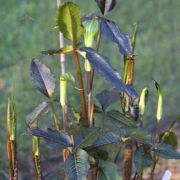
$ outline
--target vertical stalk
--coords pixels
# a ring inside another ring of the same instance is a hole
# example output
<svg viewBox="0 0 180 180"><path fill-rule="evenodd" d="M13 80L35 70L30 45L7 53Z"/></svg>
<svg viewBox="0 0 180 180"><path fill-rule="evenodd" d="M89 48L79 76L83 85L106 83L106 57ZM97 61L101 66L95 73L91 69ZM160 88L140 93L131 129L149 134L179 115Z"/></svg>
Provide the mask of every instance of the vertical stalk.
<svg viewBox="0 0 180 180"><path fill-rule="evenodd" d="M132 167L133 149L133 144L132 140L128 140L125 144L124 159L124 180L131 180L132 172ZM133 85L134 77L134 59L133 55L131 56L124 56L124 71L123 80L126 85ZM122 103L122 110L127 118L129 115L130 103L130 97L129 97L123 93L122 94L122 99L121 97ZM132 53L134 54L136 43L137 30L137 26L135 23L135 28L134 33L131 39L132 47ZM130 117L134 119L135 121L135 117L131 117L131 113L130 116Z"/></svg>
<svg viewBox="0 0 180 180"><path fill-rule="evenodd" d="M132 164L133 148L133 144L132 140L128 140L125 144L124 159L124 180L129 180L131 179L132 171ZM129 56L125 56L124 59L124 74L123 79L125 84L128 85L133 85L134 69L134 61L133 57ZM122 109L125 115L126 115L127 111L129 108L129 97L123 93L122 96Z"/></svg>
<svg viewBox="0 0 180 180"><path fill-rule="evenodd" d="M60 54L60 59L61 71L61 75L65 74L66 73L65 62L66 61L65 54ZM66 126L67 124L67 105L64 105L62 108L62 112L63 126ZM63 48L64 46L64 37L62 33L60 31L59 33L59 44L60 48ZM59 8L62 2L61 0L57 0L57 7Z"/></svg>
<svg viewBox="0 0 180 180"><path fill-rule="evenodd" d="M17 160L17 153L16 148L17 150L16 143L16 130L17 126L16 119L16 113L15 104L9 100L8 99L7 116L7 150L9 162L9 180L17 180L18 178Z"/></svg>
<svg viewBox="0 0 180 180"><path fill-rule="evenodd" d="M61 74L65 74L66 70L65 65L66 58L65 60L65 54L60 54L60 60L61 70ZM59 33L59 44L60 48L63 48L64 46L64 38L62 33L60 31ZM61 0L57 0L57 8L59 8L61 4Z"/></svg>
<svg viewBox="0 0 180 180"><path fill-rule="evenodd" d="M39 137L35 136L33 136L32 141L32 150L33 158L35 169L36 178L37 180L41 180L43 179L42 176L41 164L40 157L39 142Z"/></svg>
<svg viewBox="0 0 180 180"><path fill-rule="evenodd" d="M79 83L79 88L81 100L82 117L82 122L83 126L88 127L89 127L89 123L87 115L86 103L85 94L83 81L81 69L81 66L80 66L78 54L76 50L77 50L77 47L75 42L73 42L73 50L74 58L77 70L77 72Z"/></svg>

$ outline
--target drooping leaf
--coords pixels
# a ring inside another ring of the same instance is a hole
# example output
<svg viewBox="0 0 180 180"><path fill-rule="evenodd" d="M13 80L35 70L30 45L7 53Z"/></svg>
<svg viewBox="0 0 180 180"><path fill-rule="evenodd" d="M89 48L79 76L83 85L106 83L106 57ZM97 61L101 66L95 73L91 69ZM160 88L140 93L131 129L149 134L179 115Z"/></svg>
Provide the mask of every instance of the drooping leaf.
<svg viewBox="0 0 180 180"><path fill-rule="evenodd" d="M120 75L119 74L112 66L109 62L108 58L97 53L94 49L86 47L85 47L78 49L80 50L79 53L84 57L88 59L94 68L98 73L104 77L115 87L120 91L126 92L128 94L133 97L137 97L138 96L136 92L133 87L127 86L124 84L122 80Z"/></svg>
<svg viewBox="0 0 180 180"><path fill-rule="evenodd" d="M116 23L112 21L110 21L104 18L101 18L100 29L103 35L110 40L114 42L118 45L119 49L120 52L124 55L132 55L132 44L130 39L129 36L122 32Z"/></svg>
<svg viewBox="0 0 180 180"><path fill-rule="evenodd" d="M116 0L95 0L98 6L101 11L102 14L105 15L110 11L113 10L116 4Z"/></svg>
<svg viewBox="0 0 180 180"><path fill-rule="evenodd" d="M58 10L57 21L58 27L60 32L62 32L65 38L69 40L71 40L75 42L80 38L83 33L83 27L81 26L80 15L80 10L78 6L72 2L68 2L66 3L65 3L61 6L60 6Z"/></svg>
<svg viewBox="0 0 180 180"><path fill-rule="evenodd" d="M55 87L55 78L53 74L52 73L49 68L38 60L37 59L33 59L31 65L31 72L32 80L34 87L40 91L42 93L49 98L53 95Z"/></svg>
<svg viewBox="0 0 180 180"><path fill-rule="evenodd" d="M157 90L158 96L158 102L157 107L156 118L158 122L161 120L162 116L162 100L163 102L162 91L160 86L154 79L155 86Z"/></svg>
<svg viewBox="0 0 180 180"><path fill-rule="evenodd" d="M135 150L134 155L134 163L136 168L136 172L137 170L138 174L141 174L144 168L147 167L151 166L152 162L152 158L150 153L146 152L143 152L143 150L139 148Z"/></svg>
<svg viewBox="0 0 180 180"><path fill-rule="evenodd" d="M166 131L168 132L161 133L160 136L160 141L166 144L172 145L171 146L175 149L176 149L178 144L177 137L175 133L171 131Z"/></svg>
<svg viewBox="0 0 180 180"><path fill-rule="evenodd" d="M121 180L122 178L119 173L119 171L116 164L113 163L108 161L101 161L100 164L98 176L98 180Z"/></svg>
<svg viewBox="0 0 180 180"><path fill-rule="evenodd" d="M120 99L120 95L118 91L115 89L114 89L110 91L106 89L105 89L100 92L96 94L96 98L99 102L104 110L105 109L107 108L107 107Z"/></svg>
<svg viewBox="0 0 180 180"><path fill-rule="evenodd" d="M97 139L98 135L98 129L93 128L89 128L87 129L82 129L81 131L81 135L78 135L75 139L75 143L73 149L74 150L76 150L80 148L83 149L83 148L91 146L96 139Z"/></svg>
<svg viewBox="0 0 180 180"><path fill-rule="evenodd" d="M177 151L170 145L162 143L159 143L155 144L155 145L152 150L158 155L161 157L165 158L166 159L180 159L180 152Z"/></svg>
<svg viewBox="0 0 180 180"><path fill-rule="evenodd" d="M42 54L49 55L55 55L64 54L71 53L73 51L73 47L70 45L68 46L64 46L64 47L57 50L58 49L54 49L43 51L42 50Z"/></svg>
<svg viewBox="0 0 180 180"><path fill-rule="evenodd" d="M83 180L88 179L85 177L87 177L90 166L89 161L89 156L85 150L79 149L78 151L72 154L70 153L68 156L67 160L65 162L65 172L67 176L68 176L70 180Z"/></svg>
<svg viewBox="0 0 180 180"><path fill-rule="evenodd" d="M142 115L143 115L145 111L145 107L146 105L149 92L147 88L143 88L143 90L141 92L139 104L139 114Z"/></svg>
<svg viewBox="0 0 180 180"><path fill-rule="evenodd" d="M43 102L39 104L31 113L26 116L26 121L27 125L31 128L33 127L37 127L37 121L41 115L45 113L47 111L48 107L49 104L47 102Z"/></svg>
<svg viewBox="0 0 180 180"><path fill-rule="evenodd" d="M33 128L29 130L32 135L35 136L41 137L43 138L50 143L51 143L57 146L62 149L63 148L65 148L73 146L73 141L69 134L63 131L61 131L53 130L49 129Z"/></svg>

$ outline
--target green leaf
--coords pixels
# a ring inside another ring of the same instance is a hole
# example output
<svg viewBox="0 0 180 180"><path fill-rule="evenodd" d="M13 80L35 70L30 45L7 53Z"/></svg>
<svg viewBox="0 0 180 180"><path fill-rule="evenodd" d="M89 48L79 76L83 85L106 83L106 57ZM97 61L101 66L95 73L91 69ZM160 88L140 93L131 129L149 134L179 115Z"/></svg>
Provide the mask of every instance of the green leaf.
<svg viewBox="0 0 180 180"><path fill-rule="evenodd" d="M93 19L88 21L83 22L83 26L85 30L84 37L84 42L86 47L92 47L93 45L94 38L97 33L99 30L99 23L97 19Z"/></svg>
<svg viewBox="0 0 180 180"><path fill-rule="evenodd" d="M125 115L120 112L116 110L111 110L107 112L106 113L106 114L109 120L113 121L120 124L120 125L128 127L136 127L136 123L133 121L127 118Z"/></svg>
<svg viewBox="0 0 180 180"><path fill-rule="evenodd" d="M87 177L90 166L89 161L89 156L85 150L79 149L78 151L72 154L70 153L68 156L67 160L65 162L65 172L67 176L68 176L70 180L84 180L88 179L85 177Z"/></svg>
<svg viewBox="0 0 180 180"><path fill-rule="evenodd" d="M121 138L122 138L130 134L133 130L129 128L123 128L123 129L116 131L113 132L109 131L104 131L100 132L97 139L92 145L92 147L97 147L107 145L114 143L115 143L121 140Z"/></svg>
<svg viewBox="0 0 180 180"><path fill-rule="evenodd" d="M101 11L102 14L105 15L110 11L113 9L114 9L114 8L116 4L116 0L94 0L96 1L98 6Z"/></svg>
<svg viewBox="0 0 180 180"><path fill-rule="evenodd" d="M90 128L86 129L81 129L81 135L77 136L75 139L75 143L73 149L74 150L76 150L80 148L82 149L87 147L91 146L96 139L97 139L98 135L98 129L93 128Z"/></svg>
<svg viewBox="0 0 180 180"><path fill-rule="evenodd" d="M148 96L149 92L147 88L143 88L143 90L141 92L139 104L139 114L142 115L144 114L145 110L145 108Z"/></svg>
<svg viewBox="0 0 180 180"><path fill-rule="evenodd" d="M116 164L113 163L108 161L101 161L100 164L98 176L98 180L120 180L122 179L119 173L119 171Z"/></svg>
<svg viewBox="0 0 180 180"><path fill-rule="evenodd" d="M109 62L108 58L97 53L94 49L86 47L82 47L84 48L80 48L78 52L84 57L88 59L94 68L100 75L104 77L116 88L120 91L122 91L126 93L132 97L137 99L138 95L134 88L132 86L128 86L124 84L120 75L112 66Z"/></svg>
<svg viewBox="0 0 180 180"><path fill-rule="evenodd" d="M31 65L31 72L32 80L34 87L40 91L43 94L49 98L51 98L54 92L55 86L55 78L54 76L48 67L42 63L38 60L37 59L33 59Z"/></svg>
<svg viewBox="0 0 180 180"><path fill-rule="evenodd" d="M157 108L156 117L158 123L161 119L162 117L162 105L163 101L162 92L160 85L154 80L155 86L157 90L158 96L158 101Z"/></svg>
<svg viewBox="0 0 180 180"><path fill-rule="evenodd" d="M161 157L165 158L166 159L180 159L180 152L179 152L175 150L174 149L171 145L166 144L162 143L159 143L155 144L155 145L152 150L158 155Z"/></svg>
<svg viewBox="0 0 180 180"><path fill-rule="evenodd" d="M172 147L176 149L178 144L177 137L175 133L171 131L166 131L168 132L161 133L160 136L160 141L166 144L168 144L172 146Z"/></svg>
<svg viewBox="0 0 180 180"><path fill-rule="evenodd" d="M137 170L138 174L142 174L141 173L145 167L147 167L151 166L152 160L151 154L147 152L145 152L141 149L139 148L135 150L134 155L134 163L136 168L136 172Z"/></svg>
<svg viewBox="0 0 180 180"><path fill-rule="evenodd" d="M42 50L42 54L49 55L55 55L64 54L71 53L73 51L73 47L70 45L66 46L62 47L64 48L57 49L59 50L54 49L43 51Z"/></svg>
<svg viewBox="0 0 180 180"><path fill-rule="evenodd" d="M104 110L110 105L119 100L120 100L120 96L119 92L115 89L114 89L110 91L106 89L105 89L100 92L96 94L96 98L99 102Z"/></svg>
<svg viewBox="0 0 180 180"><path fill-rule="evenodd" d="M33 127L37 127L37 122L40 116L46 112L47 112L48 106L49 104L47 102L43 102L39 104L31 113L26 116L26 121L27 125L31 128Z"/></svg>
<svg viewBox="0 0 180 180"><path fill-rule="evenodd" d="M58 10L57 21L58 27L60 32L62 32L65 38L69 40L71 40L75 42L80 38L84 31L82 25L81 27L80 14L80 10L78 6L72 2L68 2L66 3L65 3L61 6L60 6Z"/></svg>
<svg viewBox="0 0 180 180"><path fill-rule="evenodd" d="M137 30L137 25L135 22L134 27L134 33L131 39L132 47L132 49L133 55L135 50L136 44Z"/></svg>
<svg viewBox="0 0 180 180"><path fill-rule="evenodd" d="M101 18L101 22L100 27L102 33L105 37L118 45L120 53L122 53L124 55L132 55L132 50L133 50L131 41L128 35L122 32L116 23L107 19L103 18Z"/></svg>
<svg viewBox="0 0 180 180"><path fill-rule="evenodd" d="M70 147L74 146L73 145L73 141L70 135L67 133L63 131L61 131L53 130L49 129L33 128L28 130L30 131L29 132L34 136L42 137L43 138L50 143L57 146L58 148L62 149Z"/></svg>
<svg viewBox="0 0 180 180"><path fill-rule="evenodd" d="M73 84L75 84L75 79L73 75L69 72L68 72L64 74L62 74L60 78L65 81L69 82Z"/></svg>

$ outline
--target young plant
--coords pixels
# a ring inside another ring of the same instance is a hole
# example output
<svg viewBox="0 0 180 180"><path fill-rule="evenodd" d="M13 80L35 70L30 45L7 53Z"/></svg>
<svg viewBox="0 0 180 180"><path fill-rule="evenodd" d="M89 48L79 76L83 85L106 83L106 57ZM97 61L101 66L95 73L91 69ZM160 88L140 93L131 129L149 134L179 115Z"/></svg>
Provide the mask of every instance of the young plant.
<svg viewBox="0 0 180 180"><path fill-rule="evenodd" d="M56 145L59 151L63 151L64 166L65 174L70 180L82 180L86 179L101 180L116 180L122 178L122 171L124 180L137 179L143 179L143 169L151 166L151 179L153 179L155 168L160 157L175 159L180 159L180 153L173 148L177 145L175 133L171 131L175 121L168 130L160 134L158 130L159 123L162 117L162 93L159 85L155 80L155 86L158 92L158 101L155 132L151 134L144 128L143 119L147 100L148 92L147 88L143 89L140 97L133 86L135 58L134 53L136 42L137 26L131 38L123 32L122 32L117 24L105 17L116 5L116 0L96 0L97 4L102 12L102 17L95 14L85 16L81 19L79 7L72 2L65 3L59 7L57 15L57 25L59 30L63 36L72 43L57 50L53 50L43 51L44 54L55 55L72 53L76 67L77 77L79 84L78 88L81 102L81 112L74 112L70 106L67 110L68 113L64 114L64 109L68 104L67 94L68 82L74 82L74 78L69 71L60 76L60 98L59 105L62 110L62 118L58 120L54 101L59 98L54 96L55 85L55 79L50 69L38 60L33 60L31 66L33 84L39 91L47 97L47 101L40 104L30 115L27 121L29 128L29 133L33 135L35 143L33 152L38 156L38 159L36 167L38 174L43 174L38 168L40 164L39 137L43 138L50 143ZM124 56L124 70L122 73L123 79L111 64L107 57L103 56L103 52L98 52L100 44L100 39L104 37L117 45L121 54ZM44 113L50 105L53 114L54 122L54 129L44 129L39 128L38 121L39 117ZM113 86L112 90L103 89L100 93L93 92L93 81L95 72L102 76ZM124 170L119 169L119 156L123 153L124 157ZM121 106L118 111L110 106L121 99ZM80 55L84 61L86 76L83 77L83 69L80 63L81 60ZM80 41L84 34L84 46ZM135 172L131 170L134 163L135 165ZM99 104L94 103L95 97ZM93 48L96 40L96 46L93 50ZM174 139L174 145L170 139ZM93 93L97 93L94 98ZM84 81L84 80L86 80L86 87Z"/></svg>

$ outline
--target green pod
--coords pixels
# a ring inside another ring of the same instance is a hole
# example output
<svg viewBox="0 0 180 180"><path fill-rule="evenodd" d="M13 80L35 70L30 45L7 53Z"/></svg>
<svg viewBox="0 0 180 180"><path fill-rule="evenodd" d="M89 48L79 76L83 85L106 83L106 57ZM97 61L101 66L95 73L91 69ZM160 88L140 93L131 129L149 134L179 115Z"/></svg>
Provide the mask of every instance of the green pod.
<svg viewBox="0 0 180 180"><path fill-rule="evenodd" d="M141 92L139 104L139 113L140 115L144 115L146 103L148 94L148 88L143 88L143 90Z"/></svg>
<svg viewBox="0 0 180 180"><path fill-rule="evenodd" d="M60 102L61 106L65 106L66 105L67 97L67 81L62 75L60 78Z"/></svg>
<svg viewBox="0 0 180 180"><path fill-rule="evenodd" d="M94 39L96 35L99 30L99 24L97 19L93 19L93 20L83 22L84 30L85 28L84 39L84 43L86 47L93 47ZM85 60L85 70L89 72L90 70L91 72L91 66L90 62L86 59Z"/></svg>

